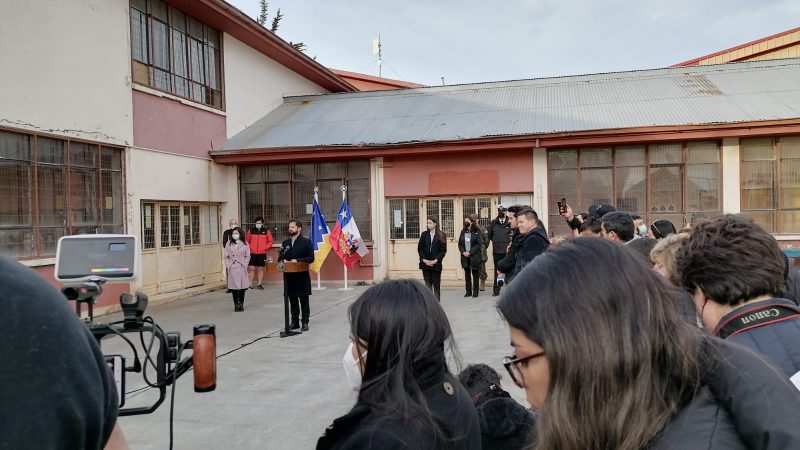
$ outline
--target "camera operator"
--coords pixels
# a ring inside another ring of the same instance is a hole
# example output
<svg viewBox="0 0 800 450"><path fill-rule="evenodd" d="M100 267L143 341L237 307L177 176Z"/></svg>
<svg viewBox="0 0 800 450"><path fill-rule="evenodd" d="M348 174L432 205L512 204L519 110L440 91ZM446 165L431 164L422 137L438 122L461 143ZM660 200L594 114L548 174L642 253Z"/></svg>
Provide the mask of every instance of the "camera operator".
<svg viewBox="0 0 800 450"><path fill-rule="evenodd" d="M0 257L0 304L5 320L0 332L0 355L4 356L0 376L0 449L128 449L127 443L117 423L118 398L113 378L95 339L70 308L63 295L34 272L15 261Z"/></svg>
<svg viewBox="0 0 800 450"><path fill-rule="evenodd" d="M519 232L517 223L516 214L523 209L531 207L520 205L514 205L506 209L506 215L511 231L511 241L508 245L506 255L497 262L498 282L499 287L503 283L507 283L512 278L516 261L517 252L519 248L519 244L523 237Z"/></svg>

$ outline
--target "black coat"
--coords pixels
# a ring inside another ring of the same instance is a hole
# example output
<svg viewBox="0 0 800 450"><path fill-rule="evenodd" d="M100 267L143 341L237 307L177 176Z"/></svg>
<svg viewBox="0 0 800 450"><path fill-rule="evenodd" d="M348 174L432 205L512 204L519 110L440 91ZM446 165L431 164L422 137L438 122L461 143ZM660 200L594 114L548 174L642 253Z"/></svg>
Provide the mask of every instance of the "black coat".
<svg viewBox="0 0 800 450"><path fill-rule="evenodd" d="M419 266L420 269L426 270L442 271L442 263L447 251L447 242L442 242L435 236L431 242L431 233L427 231L422 233L418 244ZM422 262L424 260L437 260L436 264L432 266L428 266Z"/></svg>
<svg viewBox="0 0 800 450"><path fill-rule="evenodd" d="M653 449L688 449L717 450L740 449L761 450L800 449L800 430L798 418L800 411L800 392L779 371L772 367L761 357L743 347L715 338L708 338L709 362L703 384L692 399L661 432L648 448Z"/></svg>
<svg viewBox="0 0 800 450"><path fill-rule="evenodd" d="M536 416L529 410L512 399L507 392L503 391L486 401L476 405L478 413L482 436L482 450L521 450L530 448L535 428Z"/></svg>
<svg viewBox="0 0 800 450"><path fill-rule="evenodd" d="M537 256L545 251L549 246L549 240L543 227L538 226L522 237L520 241L516 258L513 276L518 275L524 267L528 264ZM507 282L510 281L507 276Z"/></svg>
<svg viewBox="0 0 800 450"><path fill-rule="evenodd" d="M483 259L481 253L481 247L484 243L483 238L479 229L475 228L468 231L471 235L470 242L470 255L468 258L463 256L463 252L465 252L465 234L467 231L462 229L459 239L458 244L459 251L461 255L461 266L465 269L480 269L483 262Z"/></svg>
<svg viewBox="0 0 800 450"><path fill-rule="evenodd" d="M314 263L314 258L313 245L310 239L300 235L295 241L293 247L290 239L283 241L281 249L282 257L279 257L279 261L285 260L288 261L294 259L299 262ZM291 273L284 273L284 278L286 285L286 294L290 297L311 295L311 283L309 271Z"/></svg>
<svg viewBox="0 0 800 450"><path fill-rule="evenodd" d="M492 245L492 254L506 254L508 245L511 241L511 234L512 236L509 219L505 217L502 224L499 218L495 218L491 222L488 229L488 238Z"/></svg>
<svg viewBox="0 0 800 450"><path fill-rule="evenodd" d="M516 262L516 256L519 249L520 243L525 236L514 230L512 233L512 237L511 244L505 256L496 264L497 271L505 274L508 282L513 275Z"/></svg>
<svg viewBox="0 0 800 450"><path fill-rule="evenodd" d="M316 445L317 450L415 450L419 449L432 450L481 450L481 435L477 412L464 388L450 375L442 372L428 388L423 387L423 394L432 417L449 441L445 442L430 433L415 432L408 424L384 420L376 416L374 409L358 404L348 414L335 420L327 429Z"/></svg>

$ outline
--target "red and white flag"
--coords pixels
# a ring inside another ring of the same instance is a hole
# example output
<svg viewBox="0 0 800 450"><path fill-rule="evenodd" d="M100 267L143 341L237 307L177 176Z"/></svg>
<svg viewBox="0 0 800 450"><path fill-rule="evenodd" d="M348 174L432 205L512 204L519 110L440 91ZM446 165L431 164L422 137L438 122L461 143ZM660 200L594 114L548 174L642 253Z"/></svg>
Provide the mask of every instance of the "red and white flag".
<svg viewBox="0 0 800 450"><path fill-rule="evenodd" d="M336 225L329 235L329 241L333 250L348 268L352 269L359 260L368 253L367 248L361 237L360 233L350 210L347 200L345 198L338 213Z"/></svg>

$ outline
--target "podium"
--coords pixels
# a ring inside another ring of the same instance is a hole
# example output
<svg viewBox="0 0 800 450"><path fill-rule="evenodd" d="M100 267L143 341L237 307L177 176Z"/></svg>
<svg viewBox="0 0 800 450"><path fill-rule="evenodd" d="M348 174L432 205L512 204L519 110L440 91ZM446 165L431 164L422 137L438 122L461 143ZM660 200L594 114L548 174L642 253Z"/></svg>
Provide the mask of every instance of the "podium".
<svg viewBox="0 0 800 450"><path fill-rule="evenodd" d="M269 262L266 266L266 271L272 273L291 273L309 271L309 263L299 262L279 261L281 262ZM302 331L294 331L290 330L289 305L286 280L284 276L283 286L285 330L280 333L281 338L302 334Z"/></svg>

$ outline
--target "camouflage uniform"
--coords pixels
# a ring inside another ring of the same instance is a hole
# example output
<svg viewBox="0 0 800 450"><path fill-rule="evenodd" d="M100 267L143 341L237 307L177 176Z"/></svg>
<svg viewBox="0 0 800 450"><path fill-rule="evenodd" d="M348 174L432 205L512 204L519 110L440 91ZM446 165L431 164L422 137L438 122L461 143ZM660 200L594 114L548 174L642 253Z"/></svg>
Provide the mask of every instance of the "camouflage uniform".
<svg viewBox="0 0 800 450"><path fill-rule="evenodd" d="M479 225L479 230L481 234L483 242L481 249L481 254L482 262L480 270L481 290L483 290L483 285L487 279L488 275L486 269L486 263L488 260L488 256L487 249L489 241L488 237L488 233L485 227Z"/></svg>

